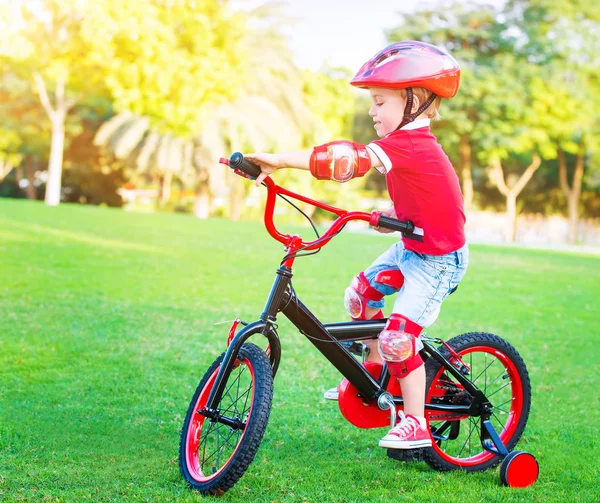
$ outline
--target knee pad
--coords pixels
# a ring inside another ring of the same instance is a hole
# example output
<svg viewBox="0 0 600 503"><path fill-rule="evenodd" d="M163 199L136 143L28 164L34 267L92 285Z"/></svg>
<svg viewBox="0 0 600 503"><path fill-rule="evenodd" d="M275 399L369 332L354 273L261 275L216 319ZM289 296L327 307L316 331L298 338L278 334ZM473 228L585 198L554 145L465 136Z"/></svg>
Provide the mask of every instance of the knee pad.
<svg viewBox="0 0 600 503"><path fill-rule="evenodd" d="M404 377L414 370L422 365L423 361L416 349L416 340L422 329L420 326L401 315L393 313L388 320L384 329L378 337L378 346L379 352L382 358L386 363L390 374L397 377Z"/></svg>
<svg viewBox="0 0 600 503"><path fill-rule="evenodd" d="M362 271L361 273L352 280L350 287L346 289L344 297L344 305L353 320L366 320L366 309L368 300L380 301L385 296L380 292L372 287ZM383 318L383 314L381 310L371 319L379 319Z"/></svg>
<svg viewBox="0 0 600 503"><path fill-rule="evenodd" d="M383 270L376 274L374 281L390 287L396 290L400 290L404 283L404 277L401 271L397 269L391 269L389 270Z"/></svg>
<svg viewBox="0 0 600 503"><path fill-rule="evenodd" d="M367 302L373 300L378 302L383 298L383 294L378 290L372 287L364 272L355 276L344 294L344 306L354 321L363 320L367 319L366 314ZM383 313L380 309L371 319L375 320L383 318Z"/></svg>

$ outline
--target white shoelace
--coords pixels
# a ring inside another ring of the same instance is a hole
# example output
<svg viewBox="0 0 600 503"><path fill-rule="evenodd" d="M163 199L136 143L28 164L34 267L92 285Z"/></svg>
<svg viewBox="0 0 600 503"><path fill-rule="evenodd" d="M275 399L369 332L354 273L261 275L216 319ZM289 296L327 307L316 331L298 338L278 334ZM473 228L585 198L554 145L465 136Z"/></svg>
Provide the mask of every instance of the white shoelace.
<svg viewBox="0 0 600 503"><path fill-rule="evenodd" d="M405 436L417 430L420 426L411 418L407 418L403 411L399 411L400 422L389 432L399 434Z"/></svg>

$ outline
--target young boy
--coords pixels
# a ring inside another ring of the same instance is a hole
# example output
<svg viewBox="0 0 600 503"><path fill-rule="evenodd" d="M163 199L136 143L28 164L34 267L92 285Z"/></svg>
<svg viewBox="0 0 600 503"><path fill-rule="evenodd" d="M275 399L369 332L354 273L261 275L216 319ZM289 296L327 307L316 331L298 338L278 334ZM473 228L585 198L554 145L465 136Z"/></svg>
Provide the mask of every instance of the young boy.
<svg viewBox="0 0 600 503"><path fill-rule="evenodd" d="M460 67L451 56L434 46L416 41L405 41L390 45L366 62L351 81L351 85L369 89L373 104L369 111L379 139L366 146L346 141L332 142L309 151L277 154L248 154L247 158L261 167L262 174L255 180L258 186L267 175L281 168L309 169L315 177L342 182L364 174L372 167L385 177L393 207L382 214L404 220L411 220L417 228L412 235L405 235L368 268L354 278L345 295L345 306L354 320L382 318L383 296L399 291L392 313L377 341L378 353L372 348L370 359L385 361L391 375L399 379L404 401L404 412L400 412L400 421L379 443L380 447L406 449L428 447L432 445L424 413L426 379L424 365L419 353L423 347L418 334L437 319L442 301L455 289L465 273L468 261L468 250L465 239L463 201L457 176L448 158L429 129L430 118L438 118L440 99L454 97L459 87ZM384 278L390 271L404 279L393 288ZM384 233L392 231L377 229Z"/></svg>

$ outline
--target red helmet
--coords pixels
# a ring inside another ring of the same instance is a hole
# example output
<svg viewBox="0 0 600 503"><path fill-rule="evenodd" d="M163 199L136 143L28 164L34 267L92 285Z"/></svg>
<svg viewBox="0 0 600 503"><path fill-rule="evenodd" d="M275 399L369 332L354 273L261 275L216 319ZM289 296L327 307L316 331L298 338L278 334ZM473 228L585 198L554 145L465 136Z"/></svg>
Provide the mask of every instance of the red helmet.
<svg viewBox="0 0 600 503"><path fill-rule="evenodd" d="M351 81L351 85L359 87L379 87L397 89L413 87L422 87L443 98L450 98L456 95L459 86L460 76L460 67L454 58L438 47L423 42L413 41L402 41L390 45L378 53L363 65Z"/></svg>

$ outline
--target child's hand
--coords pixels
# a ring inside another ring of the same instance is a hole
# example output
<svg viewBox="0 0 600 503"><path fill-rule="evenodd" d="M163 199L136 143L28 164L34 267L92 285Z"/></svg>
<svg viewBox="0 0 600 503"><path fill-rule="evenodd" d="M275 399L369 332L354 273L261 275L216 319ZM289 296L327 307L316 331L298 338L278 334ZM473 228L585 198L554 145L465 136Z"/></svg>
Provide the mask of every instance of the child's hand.
<svg viewBox="0 0 600 503"><path fill-rule="evenodd" d="M247 160L261 167L261 174L257 178L255 182L255 186L260 186L262 182L266 177L274 172L281 167L281 161L278 154L260 153L251 153L244 156Z"/></svg>
<svg viewBox="0 0 600 503"><path fill-rule="evenodd" d="M381 212L381 215L384 216L393 218L397 219L397 216L394 207L388 209ZM375 230L381 233L388 234L386 233L391 233L395 232L394 230L386 228L380 227L374 227Z"/></svg>

